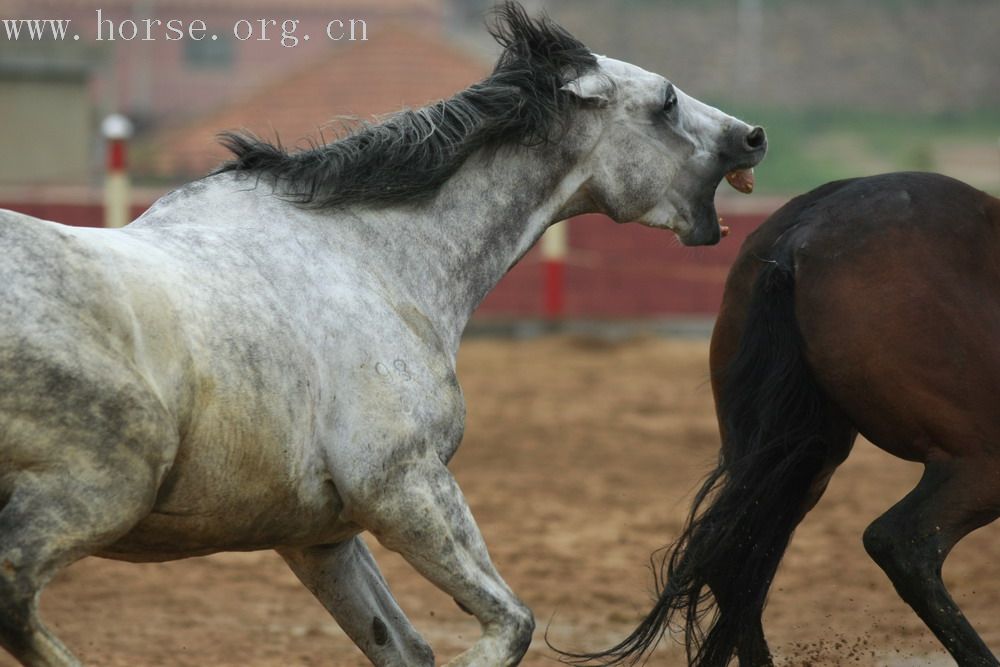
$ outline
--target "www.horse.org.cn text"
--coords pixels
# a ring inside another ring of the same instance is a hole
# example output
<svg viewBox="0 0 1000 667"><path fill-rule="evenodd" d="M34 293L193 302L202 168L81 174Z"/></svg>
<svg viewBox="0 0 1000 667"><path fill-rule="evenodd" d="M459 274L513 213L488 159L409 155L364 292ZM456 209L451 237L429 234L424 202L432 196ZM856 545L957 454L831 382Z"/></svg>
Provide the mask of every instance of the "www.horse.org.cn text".
<svg viewBox="0 0 1000 667"><path fill-rule="evenodd" d="M367 20L355 18L335 18L327 22L320 35L299 34L300 21L296 19L264 18L247 18L238 20L221 33L211 31L205 20L160 19L154 18L115 20L104 16L100 8L95 13L95 22L80 32L73 32L74 21L70 19L2 19L3 30L0 34L8 41L77 41L88 38L100 42L141 42L193 40L198 41L231 38L241 41L272 41L284 48L294 48L313 39L335 41L364 42L369 40Z"/></svg>

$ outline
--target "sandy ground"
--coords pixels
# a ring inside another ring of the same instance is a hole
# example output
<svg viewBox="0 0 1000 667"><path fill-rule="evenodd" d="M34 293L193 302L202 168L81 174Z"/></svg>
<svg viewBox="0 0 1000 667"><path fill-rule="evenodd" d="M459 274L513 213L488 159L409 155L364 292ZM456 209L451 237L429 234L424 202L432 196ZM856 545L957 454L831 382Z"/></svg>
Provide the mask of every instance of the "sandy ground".
<svg viewBox="0 0 1000 667"><path fill-rule="evenodd" d="M571 649L603 648L626 634L648 606L650 584L648 554L677 535L693 489L716 455L717 441L707 374L707 340L643 339L614 343L582 338L554 337L524 341L470 340L460 355L460 373L469 406L467 437L452 466L478 520L500 572L537 614L539 629L524 665L556 665L542 635L547 627L552 642ZM43 595L42 608L48 621L87 664L119 666L207 666L366 665L364 658L272 552L220 555L167 564L135 565L87 558L60 575ZM920 469L889 456L862 441L834 479L826 497L797 532L772 591L765 626L781 666L867 665L945 665L952 664L862 549L860 537L865 525L904 494L916 481ZM994 524L969 537L953 553L944 570L953 593L994 651L1000 651L1000 526ZM452 601L415 575L401 559L376 547L376 556L403 607L444 662L475 640L479 628ZM668 645L649 664L682 665L680 651Z"/></svg>

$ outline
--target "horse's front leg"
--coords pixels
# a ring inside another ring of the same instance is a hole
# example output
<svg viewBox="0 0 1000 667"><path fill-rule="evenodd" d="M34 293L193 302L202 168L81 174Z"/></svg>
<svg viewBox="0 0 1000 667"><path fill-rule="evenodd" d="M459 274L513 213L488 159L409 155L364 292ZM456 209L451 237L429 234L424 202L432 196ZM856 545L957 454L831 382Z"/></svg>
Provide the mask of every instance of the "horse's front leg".
<svg viewBox="0 0 1000 667"><path fill-rule="evenodd" d="M359 536L339 544L296 549L286 548L278 550L295 574L331 614L344 631L377 667L434 667L434 656L429 646L412 626L392 595L366 545Z"/></svg>
<svg viewBox="0 0 1000 667"><path fill-rule="evenodd" d="M535 622L530 610L514 595L493 566L483 539L459 487L434 448L414 446L412 439L404 444L376 467L377 473L354 488L341 490L351 520L369 530L384 546L400 554L425 577L457 601L459 605L477 618L482 626L482 636L471 648L446 664L451 667L506 667L519 664L531 641Z"/></svg>

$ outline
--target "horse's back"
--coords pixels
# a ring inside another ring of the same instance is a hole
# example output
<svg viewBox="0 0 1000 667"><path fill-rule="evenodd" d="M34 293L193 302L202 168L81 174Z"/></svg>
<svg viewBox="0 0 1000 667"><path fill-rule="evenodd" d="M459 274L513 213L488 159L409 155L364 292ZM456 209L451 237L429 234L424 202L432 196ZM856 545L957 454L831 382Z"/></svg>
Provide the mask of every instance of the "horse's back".
<svg viewBox="0 0 1000 667"><path fill-rule="evenodd" d="M1000 201L959 181L935 174L901 173L841 182L799 198L767 222L743 250L736 271L749 272L764 259L790 263L795 273L795 309L807 357L821 384L867 436L904 459L924 456L910 446L915 440L931 440L947 455L956 455L964 446L1000 447L1000 413L993 408L1000 388L1000 356L992 343L1000 338Z"/></svg>

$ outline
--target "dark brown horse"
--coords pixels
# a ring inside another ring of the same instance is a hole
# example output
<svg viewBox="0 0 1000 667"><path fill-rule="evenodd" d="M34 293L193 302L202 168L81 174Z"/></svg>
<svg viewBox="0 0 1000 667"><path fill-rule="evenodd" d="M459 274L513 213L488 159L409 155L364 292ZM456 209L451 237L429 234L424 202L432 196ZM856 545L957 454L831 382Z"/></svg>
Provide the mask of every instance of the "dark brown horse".
<svg viewBox="0 0 1000 667"><path fill-rule="evenodd" d="M820 498L837 466L847 457L859 432L889 454L925 465L919 485L866 529L863 544L899 592L961 666L1000 664L967 621L943 585L940 567L951 549L964 536L1000 516L1000 206L1000 200L945 176L919 173L898 173L830 183L788 203L747 240L730 274L711 346L712 379L723 442L718 465L701 488L682 536L666 553L657 605L629 638L608 651L584 657L600 664L637 663L659 640L668 624L684 629L690 664L702 667L722 667L736 657L742 667L773 664L760 623L769 587L795 526Z"/></svg>

